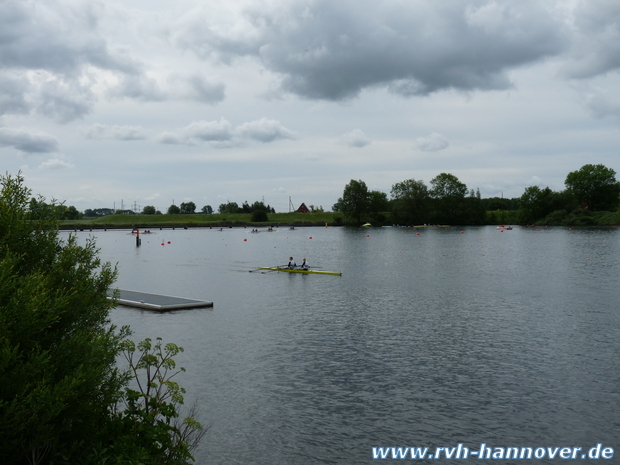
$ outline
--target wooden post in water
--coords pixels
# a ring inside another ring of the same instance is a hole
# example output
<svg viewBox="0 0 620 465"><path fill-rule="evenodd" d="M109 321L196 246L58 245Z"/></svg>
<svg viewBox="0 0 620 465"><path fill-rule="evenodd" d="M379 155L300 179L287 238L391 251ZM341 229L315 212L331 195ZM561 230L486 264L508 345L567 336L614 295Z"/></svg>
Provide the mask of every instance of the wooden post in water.
<svg viewBox="0 0 620 465"><path fill-rule="evenodd" d="M135 229L136 233L136 247L140 247L141 243L141 240L139 230L138 228Z"/></svg>

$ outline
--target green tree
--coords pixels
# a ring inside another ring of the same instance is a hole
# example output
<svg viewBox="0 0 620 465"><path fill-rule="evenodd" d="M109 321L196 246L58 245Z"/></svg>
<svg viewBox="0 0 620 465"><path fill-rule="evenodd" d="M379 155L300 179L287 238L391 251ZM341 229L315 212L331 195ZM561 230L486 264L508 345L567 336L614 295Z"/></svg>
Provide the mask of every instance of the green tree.
<svg viewBox="0 0 620 465"><path fill-rule="evenodd" d="M431 187L429 194L433 200L434 212L434 222L453 224L461 224L466 223L463 213L464 201L468 192L467 186L458 180L456 176L446 173L441 173L430 181Z"/></svg>
<svg viewBox="0 0 620 465"><path fill-rule="evenodd" d="M392 185L391 196L393 200L393 204L392 208L394 219L398 224L404 224L411 225L428 223L430 214L430 197L427 186L422 180L409 179Z"/></svg>
<svg viewBox="0 0 620 465"><path fill-rule="evenodd" d="M268 213L271 212L271 208L265 204L261 201L255 201L250 208L251 210L251 222L264 222L268 221Z"/></svg>
<svg viewBox="0 0 620 465"><path fill-rule="evenodd" d="M554 211L564 210L563 216L574 207L570 193L566 192L557 192L553 191L548 187L542 189L537 186L531 186L526 188L519 200L518 221L522 224L533 224L542 220Z"/></svg>
<svg viewBox="0 0 620 465"><path fill-rule="evenodd" d="M271 210L269 206L265 205L263 201L256 201L250 206L250 211L253 212L258 210L268 212Z"/></svg>
<svg viewBox="0 0 620 465"><path fill-rule="evenodd" d="M180 208L180 213L187 214L191 214L195 213L196 207L195 203L191 201L189 202L185 202L181 203Z"/></svg>
<svg viewBox="0 0 620 465"><path fill-rule="evenodd" d="M508 202L508 201L502 198L498 197L494 197L486 200L488 201L486 202L488 211L489 210L507 210Z"/></svg>
<svg viewBox="0 0 620 465"><path fill-rule="evenodd" d="M100 208L96 209L86 209L84 213L84 216L89 217L97 217L109 215L114 213L116 212L112 209L106 208Z"/></svg>
<svg viewBox="0 0 620 465"><path fill-rule="evenodd" d="M181 209L177 206L173 204L173 205L170 206L167 211L168 214L179 214L181 213Z"/></svg>
<svg viewBox="0 0 620 465"><path fill-rule="evenodd" d="M596 165L586 164L576 171L571 172L566 176L565 185L568 191L573 194L580 204L582 208L592 211L612 211L616 209L620 202L620 184L616 179L614 170L601 164Z"/></svg>
<svg viewBox="0 0 620 465"><path fill-rule="evenodd" d="M66 207L65 212L64 210L62 218L66 220L74 220L81 219L83 215L83 214L78 211L75 206L68 206L70 207Z"/></svg>
<svg viewBox="0 0 620 465"><path fill-rule="evenodd" d="M339 209L333 211L340 211L344 213L346 222L361 225L370 208L370 200L368 188L365 182L361 180L351 180L350 183L345 186L342 197L338 199L337 203L334 207Z"/></svg>
<svg viewBox="0 0 620 465"><path fill-rule="evenodd" d="M21 175L14 177L8 175L0 178L0 435L0 463L42 463L46 460L66 456L73 463L83 463L81 456L87 448L101 440L100 427L109 422L109 407L117 401L124 378L114 365L123 333L109 326L108 311L115 304L108 299L108 291L117 273L108 263L102 264L97 257L97 250L92 240L87 240L86 246L79 246L74 235L63 241L57 235L58 213L55 205L39 201L35 210L29 211L30 191L24 187Z"/></svg>
<svg viewBox="0 0 620 465"><path fill-rule="evenodd" d="M153 206L145 206L143 209L142 214L151 215L157 214L156 213L156 208Z"/></svg>
<svg viewBox="0 0 620 465"><path fill-rule="evenodd" d="M244 213L250 213L252 212L252 208L247 201L244 201L241 207L241 212Z"/></svg>
<svg viewBox="0 0 620 465"><path fill-rule="evenodd" d="M221 204L218 208L219 213L222 214L228 213L231 214L241 213L242 209L240 208L236 202L228 202L225 204Z"/></svg>
<svg viewBox="0 0 620 465"><path fill-rule="evenodd" d="M115 362L123 350L126 355L132 351L128 328L119 329L110 325L109 310L117 304L108 297L117 272L109 263L101 263L94 241L88 238L82 247L73 234L63 241L58 234L58 207L53 203L48 205L41 199L34 204L29 202L30 191L23 186L23 177L0 176L0 438L0 464L68 464L139 463L180 465L190 463L192 450L204 430L192 415L181 421L179 413L184 391L172 378L177 375L172 357L182 350L173 344L140 343L141 359L127 371L120 371ZM147 390L139 393L126 387L130 377ZM146 372L146 380L137 372L143 368Z"/></svg>
<svg viewBox="0 0 620 465"><path fill-rule="evenodd" d="M387 222L385 213L389 210L389 202L386 193L379 191L373 191L368 192L369 201L369 205L368 207L372 224L379 226Z"/></svg>
<svg viewBox="0 0 620 465"><path fill-rule="evenodd" d="M201 208L202 213L211 214L213 213L213 208L209 205L206 205Z"/></svg>
<svg viewBox="0 0 620 465"><path fill-rule="evenodd" d="M482 201L479 189L475 191L471 188L470 194L467 198L463 200L463 209L461 218L462 224L475 225L487 224L487 215L486 210Z"/></svg>
<svg viewBox="0 0 620 465"><path fill-rule="evenodd" d="M468 193L467 186L459 180L456 176L448 173L441 173L430 181L431 186L430 195L434 198L438 199L447 198L464 198Z"/></svg>

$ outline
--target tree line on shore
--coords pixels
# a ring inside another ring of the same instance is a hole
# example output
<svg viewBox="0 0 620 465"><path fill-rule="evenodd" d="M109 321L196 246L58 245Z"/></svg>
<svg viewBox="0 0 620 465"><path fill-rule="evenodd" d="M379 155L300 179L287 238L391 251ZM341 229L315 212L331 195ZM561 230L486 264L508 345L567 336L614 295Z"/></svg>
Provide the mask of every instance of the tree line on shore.
<svg viewBox="0 0 620 465"><path fill-rule="evenodd" d="M393 185L389 196L384 192L370 190L363 180L351 180L345 187L342 195L332 207L335 222L353 225L369 222L376 225L398 224L403 225L438 224L473 225L507 223L527 225L539 224L554 225L580 225L615 224L619 223L620 186L614 170L603 165L587 164L567 175L564 190L554 191L547 187L529 186L519 198L506 198L500 197L482 198L479 189L470 189L455 176L448 173L442 173L431 180L429 187L421 180L409 179ZM268 213L276 213L273 208L262 201L237 203L229 201L218 206L219 214L251 213L251 222L268 222ZM73 207L55 206L60 216L68 220L117 214L137 214L131 210L115 210L107 208L88 209L82 214ZM195 214L197 206L190 201L168 207L167 214ZM153 206L145 206L141 213L149 215L162 214ZM201 213L211 214L215 211L209 204L201 208ZM35 211L38 202L32 198L30 208ZM316 209L312 205L309 210L323 212L322 206Z"/></svg>
<svg viewBox="0 0 620 465"><path fill-rule="evenodd" d="M256 201L250 205L247 201L243 202L241 206L236 202L229 202L219 205L218 211L221 215L226 213L233 214L242 213L251 214L258 218L263 218L269 213L275 213L275 210L269 205L265 205L263 201ZM68 207L63 213L63 219L79 219L82 217L100 217L115 214L138 214L135 210L116 210L108 208L86 209L82 215L73 207ZM192 201L182 203L178 206L173 204L168 207L166 213L171 215L178 214L192 214L197 213L197 205ZM159 215L163 213L154 206L150 205L144 207L140 213L146 215ZM209 214L213 214L214 211L211 205L204 205L199 213ZM255 221L265 221L267 220L257 219Z"/></svg>
<svg viewBox="0 0 620 465"><path fill-rule="evenodd" d="M441 173L430 181L430 188L421 180L410 179L394 184L389 197L383 192L369 190L365 182L361 180L351 180L345 187L342 195L333 207L333 211L342 213L346 224L361 224L368 222L378 225L385 224L413 225L430 224L478 225L510 222L516 224L578 225L617 224L620 220L618 209L620 202L620 183L616 179L614 170L602 165L587 164L578 170L568 173L565 182L565 190L559 191L533 186L527 187L521 197L516 199L506 199L500 198L482 199L479 190L470 189L455 176L448 173Z"/></svg>

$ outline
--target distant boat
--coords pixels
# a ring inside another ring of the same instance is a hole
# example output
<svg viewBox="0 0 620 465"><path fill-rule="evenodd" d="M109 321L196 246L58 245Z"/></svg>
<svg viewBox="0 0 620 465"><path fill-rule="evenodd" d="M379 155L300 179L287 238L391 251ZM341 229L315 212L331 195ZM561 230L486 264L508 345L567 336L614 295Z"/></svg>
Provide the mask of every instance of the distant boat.
<svg viewBox="0 0 620 465"><path fill-rule="evenodd" d="M292 273L310 274L314 274L333 275L341 276L343 274L340 272L336 272L315 270L305 269L292 268L282 267L257 267L261 270L278 271Z"/></svg>
<svg viewBox="0 0 620 465"><path fill-rule="evenodd" d="M361 226L366 227L368 227L372 225L370 223L366 223Z"/></svg>
<svg viewBox="0 0 620 465"><path fill-rule="evenodd" d="M507 226L501 225L502 226L497 226L497 230L511 230L514 229L510 226Z"/></svg>

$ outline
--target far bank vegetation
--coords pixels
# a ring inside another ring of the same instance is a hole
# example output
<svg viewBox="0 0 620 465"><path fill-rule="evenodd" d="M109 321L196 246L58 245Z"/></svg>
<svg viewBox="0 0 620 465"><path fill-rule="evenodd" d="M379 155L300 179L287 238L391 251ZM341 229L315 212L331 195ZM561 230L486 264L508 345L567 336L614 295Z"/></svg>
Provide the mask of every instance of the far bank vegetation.
<svg viewBox="0 0 620 465"><path fill-rule="evenodd" d="M230 202L219 205L217 212L208 204L198 210L193 202L171 205L164 214L153 206L145 206L140 214L130 210L88 209L82 214L73 207L65 207L59 214L64 218L64 227L145 227L154 226L171 227L266 225L314 226L327 224L357 226L367 223L377 226L388 225L414 226L427 224L460 225L512 224L517 225L564 225L579 226L620 224L620 186L614 170L602 165L588 164L566 175L565 190L555 191L548 187L528 186L520 198L491 197L482 199L479 189L471 189L451 173L441 173L431 180L428 186L421 180L410 179L394 184L389 194L370 189L363 180L351 180L344 188L342 195L328 213L321 207L309 206L309 212L276 213L272 207L259 200L251 204L246 201L241 204Z"/></svg>

